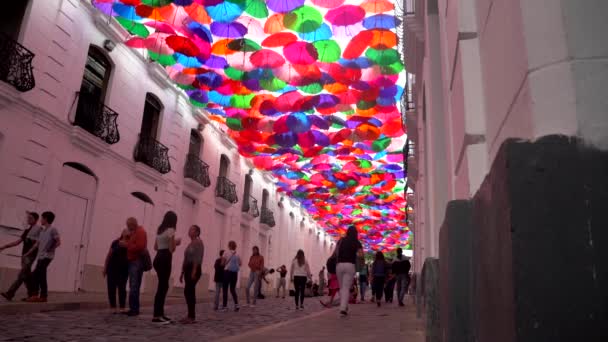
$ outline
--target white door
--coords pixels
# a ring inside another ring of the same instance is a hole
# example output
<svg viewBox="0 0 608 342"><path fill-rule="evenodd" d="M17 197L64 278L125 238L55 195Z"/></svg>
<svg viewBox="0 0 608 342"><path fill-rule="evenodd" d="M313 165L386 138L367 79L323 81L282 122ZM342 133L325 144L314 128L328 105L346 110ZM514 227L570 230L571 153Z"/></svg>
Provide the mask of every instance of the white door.
<svg viewBox="0 0 608 342"><path fill-rule="evenodd" d="M251 249L249 245L250 239L249 235L250 229L248 226L241 224L240 228L241 232L241 240L240 247L239 247L242 251L247 252Z"/></svg>
<svg viewBox="0 0 608 342"><path fill-rule="evenodd" d="M53 226L57 228L60 234L61 244L56 250L55 257L49 268L48 277L48 285L50 291L71 292L77 290L79 275L80 271L79 266L84 246L83 238L83 234L86 221L88 206L88 200L83 198L60 190L52 209L56 216Z"/></svg>
<svg viewBox="0 0 608 342"><path fill-rule="evenodd" d="M214 225L213 229L215 229L218 233L219 238L218 245L219 249L227 249L227 245L228 241L227 242L226 226L225 224L226 218L224 214L216 210L215 212L214 210Z"/></svg>

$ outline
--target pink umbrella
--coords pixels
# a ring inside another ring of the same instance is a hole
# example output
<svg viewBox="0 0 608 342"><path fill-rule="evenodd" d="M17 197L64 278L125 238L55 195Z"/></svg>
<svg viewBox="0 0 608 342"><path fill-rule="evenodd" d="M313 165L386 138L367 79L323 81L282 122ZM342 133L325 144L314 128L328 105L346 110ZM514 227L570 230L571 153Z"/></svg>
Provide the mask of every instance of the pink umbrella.
<svg viewBox="0 0 608 342"><path fill-rule="evenodd" d="M325 15L325 19L331 23L336 26L348 26L362 21L365 16L365 10L359 6L349 5L344 5L337 8L331 10Z"/></svg>
<svg viewBox="0 0 608 342"><path fill-rule="evenodd" d="M247 28L247 34L253 37L265 36L264 30L259 20L256 19L252 17L246 16L240 16L239 18L235 20L237 22L243 25Z"/></svg>
<svg viewBox="0 0 608 342"><path fill-rule="evenodd" d="M343 4L344 2L344 0L311 0L313 1L311 2L320 7L329 8L334 8Z"/></svg>
<svg viewBox="0 0 608 342"><path fill-rule="evenodd" d="M252 52L237 52L226 57L226 58L229 65L236 69L244 71L250 71L256 68L256 66L252 64L251 60Z"/></svg>
<svg viewBox="0 0 608 342"><path fill-rule="evenodd" d="M278 53L272 50L264 49L263 50L257 51L252 54L250 58L252 64L258 67L265 68L275 68L281 66L285 63L285 59Z"/></svg>
<svg viewBox="0 0 608 342"><path fill-rule="evenodd" d="M318 53L314 45L306 42L298 41L287 44L284 48L283 52L285 56L288 61L294 64L303 64L305 65L315 63L318 57Z"/></svg>

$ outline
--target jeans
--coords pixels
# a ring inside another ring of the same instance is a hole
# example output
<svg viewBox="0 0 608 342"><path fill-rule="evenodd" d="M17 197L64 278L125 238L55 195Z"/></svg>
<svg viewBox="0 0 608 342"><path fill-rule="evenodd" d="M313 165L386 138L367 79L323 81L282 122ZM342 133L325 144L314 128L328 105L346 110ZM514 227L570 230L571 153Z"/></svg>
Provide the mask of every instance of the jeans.
<svg viewBox="0 0 608 342"><path fill-rule="evenodd" d="M384 276L374 276L373 279L372 287L375 295L375 299L379 302L381 301L383 293L385 278Z"/></svg>
<svg viewBox="0 0 608 342"><path fill-rule="evenodd" d="M397 289L398 301L399 303L403 303L405 295L406 295L408 286L409 284L408 274L398 274L397 277Z"/></svg>
<svg viewBox="0 0 608 342"><path fill-rule="evenodd" d="M188 312L188 318L195 319L196 292L196 285L199 280L201 276L201 270L200 266L195 272L195 276L192 277L192 265L185 267L184 272L184 280L185 284L184 291L184 295L186 300Z"/></svg>
<svg viewBox="0 0 608 342"><path fill-rule="evenodd" d="M360 293L361 301L364 301L365 299L365 295L367 290L368 284L367 276L360 276L359 283L360 289Z"/></svg>
<svg viewBox="0 0 608 342"><path fill-rule="evenodd" d="M109 303L111 308L116 308L116 292L118 292L118 296L119 306L121 309L125 309L126 299L126 285L128 277L128 273L121 271L110 271L107 275L107 281L108 295Z"/></svg>
<svg viewBox="0 0 608 342"><path fill-rule="evenodd" d="M48 267L52 260L53 259L45 258L43 259L38 259L38 261L33 275L35 280L34 285L32 289L32 295L38 295L42 298L47 298L48 296L47 271Z"/></svg>
<svg viewBox="0 0 608 342"><path fill-rule="evenodd" d="M139 313L140 305L140 289L142 281L143 274L143 270L140 259L133 261L129 261L129 308L131 312L135 313Z"/></svg>
<svg viewBox="0 0 608 342"><path fill-rule="evenodd" d="M303 304L305 294L305 290L308 277L304 276L294 276L295 299L296 308L298 305L302 306Z"/></svg>
<svg viewBox="0 0 608 342"><path fill-rule="evenodd" d="M234 301L235 307L238 307L238 298L236 290L236 285L238 277L238 272L226 271L224 272L223 287L223 308L227 307L228 295L228 289L230 286L230 291Z"/></svg>
<svg viewBox="0 0 608 342"><path fill-rule="evenodd" d="M172 257L171 253L168 249L164 249L158 251L155 257L153 265L158 277L158 286L154 301L154 317L164 317L164 306L169 287L169 280L171 273L171 269Z"/></svg>
<svg viewBox="0 0 608 342"><path fill-rule="evenodd" d="M340 288L340 311L348 311L348 303L350 296L350 289L354 280L355 270L355 264L349 263L338 263L336 267L336 272Z"/></svg>
<svg viewBox="0 0 608 342"><path fill-rule="evenodd" d="M282 277L279 279L279 283L277 289L277 296L278 298L280 289L282 289L282 297L285 298L286 288L286 278Z"/></svg>
<svg viewBox="0 0 608 342"><path fill-rule="evenodd" d="M35 257L22 257L21 264L21 269L16 279L7 291L6 293L10 298L14 297L15 293L22 284L25 283L27 290L27 296L29 297L34 295L33 290L33 283L31 275L31 267L34 261Z"/></svg>
<svg viewBox="0 0 608 342"><path fill-rule="evenodd" d="M257 297L260 291L261 280L260 277L260 271L251 271L249 277L248 282L246 288L246 300L247 304L250 304L250 289L253 284L254 286L254 291L253 300L252 302L255 306Z"/></svg>
<svg viewBox="0 0 608 342"><path fill-rule="evenodd" d="M221 282L215 282L215 293L214 304L214 308L216 311L219 307L220 294L222 291L223 287L223 283Z"/></svg>

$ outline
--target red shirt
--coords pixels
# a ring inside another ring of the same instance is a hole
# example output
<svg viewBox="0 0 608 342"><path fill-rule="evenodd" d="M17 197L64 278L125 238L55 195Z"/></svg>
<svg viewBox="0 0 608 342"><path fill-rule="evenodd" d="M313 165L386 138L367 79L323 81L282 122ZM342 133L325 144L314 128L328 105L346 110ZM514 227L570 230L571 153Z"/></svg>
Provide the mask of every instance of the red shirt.
<svg viewBox="0 0 608 342"><path fill-rule="evenodd" d="M248 267L249 266L251 270L252 271L261 271L264 267L264 260L263 256L259 255L252 255L249 261Z"/></svg>
<svg viewBox="0 0 608 342"><path fill-rule="evenodd" d="M136 261L140 257L142 252L146 249L147 245L147 235L145 229L140 226L130 235L127 246L127 257L129 261Z"/></svg>

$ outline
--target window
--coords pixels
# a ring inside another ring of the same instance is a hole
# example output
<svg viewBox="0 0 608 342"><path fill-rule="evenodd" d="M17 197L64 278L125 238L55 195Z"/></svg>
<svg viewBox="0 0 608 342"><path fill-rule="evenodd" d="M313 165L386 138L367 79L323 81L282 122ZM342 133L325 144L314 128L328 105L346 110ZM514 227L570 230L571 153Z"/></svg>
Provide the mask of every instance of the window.
<svg viewBox="0 0 608 342"><path fill-rule="evenodd" d="M264 209L268 208L268 203L269 193L267 189L263 189L262 202L262 208Z"/></svg>
<svg viewBox="0 0 608 342"><path fill-rule="evenodd" d="M219 177L227 177L228 173L229 170L230 162L227 156L223 154L222 153L220 160L220 164Z"/></svg>
<svg viewBox="0 0 608 342"><path fill-rule="evenodd" d="M195 130L193 130L195 129L191 130L190 139L189 150L188 154L198 157L200 156L202 150L203 140L199 133Z"/></svg>
<svg viewBox="0 0 608 342"><path fill-rule="evenodd" d="M163 107L161 101L154 95L150 93L147 93L145 102L144 111L140 133L141 136L146 138L157 139L160 117Z"/></svg>
<svg viewBox="0 0 608 342"><path fill-rule="evenodd" d="M16 1L7 1L3 2L2 7L2 11L0 11L0 32L4 33L14 40L18 40L19 35L21 28L21 26L29 1L23 0L18 0Z"/></svg>
<svg viewBox="0 0 608 342"><path fill-rule="evenodd" d="M112 63L103 50L97 46L91 45L89 48L86 62L82 81L78 97L78 104L74 123L79 126L90 132L94 132L96 129L95 125L97 121L97 117L100 113L101 104L104 102L112 68Z"/></svg>
<svg viewBox="0 0 608 342"><path fill-rule="evenodd" d="M251 194L252 181L252 177L248 174L245 176L244 191L244 197L245 201L243 202L247 202L249 197Z"/></svg>

